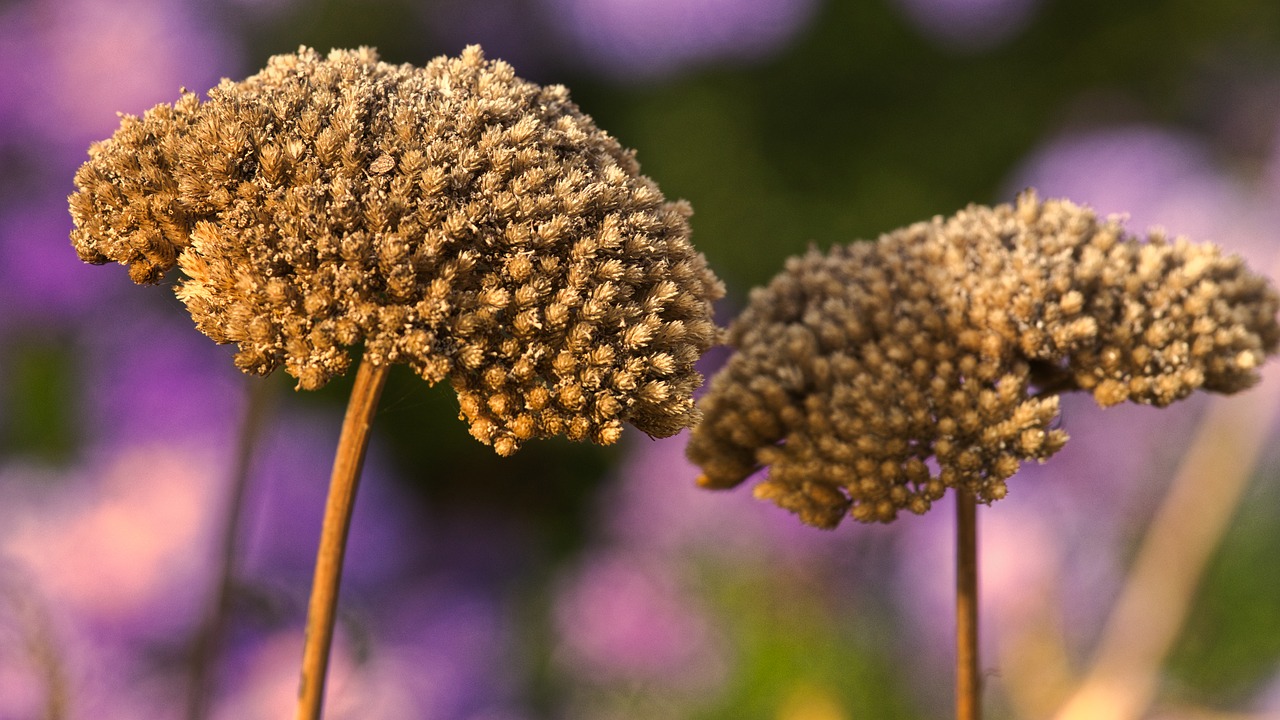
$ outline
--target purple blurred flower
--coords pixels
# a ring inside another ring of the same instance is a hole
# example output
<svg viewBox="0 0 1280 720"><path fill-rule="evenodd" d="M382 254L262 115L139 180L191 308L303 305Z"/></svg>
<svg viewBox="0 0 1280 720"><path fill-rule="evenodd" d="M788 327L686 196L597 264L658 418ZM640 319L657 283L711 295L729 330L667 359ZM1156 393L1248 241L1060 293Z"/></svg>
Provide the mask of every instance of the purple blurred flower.
<svg viewBox="0 0 1280 720"><path fill-rule="evenodd" d="M255 461L247 506L242 572L248 576L301 589L310 586L333 456L342 420L337 415L320 417L285 411L275 414L262 439ZM389 580L415 558L426 534L412 507L391 482L385 456L375 439L367 454L346 551L344 586L357 588Z"/></svg>
<svg viewBox="0 0 1280 720"><path fill-rule="evenodd" d="M906 16L921 33L941 45L959 50L975 51L988 49L1014 37L1029 24L1042 0L897 0Z"/></svg>
<svg viewBox="0 0 1280 720"><path fill-rule="evenodd" d="M298 682L297 663L302 653L303 637L300 631L289 630L271 634L257 640L237 656L237 667L244 681L242 686L230 693L219 703L214 717L218 719L252 720L288 717L295 708ZM358 652L348 634L339 628L335 635L326 687L327 715L334 718L358 717L372 719L410 717L413 709L406 688L396 686L400 678L369 672L369 668L357 666L355 656ZM372 684L383 680L388 686L375 689ZM377 661L371 659L367 665L376 665ZM361 709L358 715L352 714L355 708Z"/></svg>
<svg viewBox="0 0 1280 720"><path fill-rule="evenodd" d="M214 448L172 444L136 445L98 456L92 464L61 477L47 477L48 473L9 465L0 476L0 488L7 496L2 504L7 509L0 549L9 560L18 564L38 591L74 619L80 631L111 639L163 637L192 624L210 589L211 553L207 551L217 517L210 509L218 507L224 464Z"/></svg>
<svg viewBox="0 0 1280 720"><path fill-rule="evenodd" d="M66 190L63 183L49 189L37 180L33 190L20 196L0 197L0 328L26 324L54 322L66 324L129 283L123 273L92 272L92 268L79 260L69 242L71 219L67 211ZM68 184L72 170L68 169L64 178Z"/></svg>
<svg viewBox="0 0 1280 720"><path fill-rule="evenodd" d="M711 491L699 488L694 481L701 471L683 455L688 431L664 440L632 439L615 483L600 503L604 536L635 550L673 559L702 557L721 562L781 565L796 570L808 560L819 561L847 554L854 545L884 535L872 529L852 532L842 528L832 532L817 532L796 522L791 514L753 498L749 490Z"/></svg>
<svg viewBox="0 0 1280 720"><path fill-rule="evenodd" d="M157 667L155 653L183 647L201 621L216 579L216 543L226 514L228 446L199 433L185 442L178 438L98 450L84 466L62 473L11 464L0 469L0 582L19 586L45 602L59 629L53 642L62 657L76 716L151 717L172 715L181 704L185 679L181 666ZM404 500L385 479L384 462L373 448L352 532L344 599L356 637L339 641L333 684L333 717L400 718L432 708L431 717L464 720L481 711L504 712L514 684L501 663L509 641L493 588L458 589L447 572L437 584L416 581L406 567L425 543L409 524ZM285 414L264 450L250 486L249 513L259 527L247 548L238 583L242 588L285 583L299 613L311 571L326 485L331 440L318 423ZM227 717L280 717L295 701L301 636L291 631L236 633L227 645L220 701ZM13 686L0 703L0 717L45 703L42 679L24 652L0 652L0 687ZM0 604L0 637L28 630L22 618Z"/></svg>
<svg viewBox="0 0 1280 720"><path fill-rule="evenodd" d="M118 124L117 112L139 114L156 103L174 101L182 85L201 92L235 71L235 54L228 41L203 14L203 5L183 0L120 0L108 3L97 0L18 0L0 12L0 96L0 120L14 124L0 132L21 132L55 145L70 145L82 154L90 141L107 138Z"/></svg>
<svg viewBox="0 0 1280 720"><path fill-rule="evenodd" d="M411 688L420 715L441 718L473 718L511 716L518 693L517 670L512 649L515 639L503 605L492 588L470 587L449 577L405 584L380 604L372 631L384 653L405 670L405 686Z"/></svg>
<svg viewBox="0 0 1280 720"><path fill-rule="evenodd" d="M768 56L782 49L806 24L815 10L816 0L542 0L557 21L555 25L590 64L618 77L651 78L672 74L687 67L721 61L751 61Z"/></svg>
<svg viewBox="0 0 1280 720"><path fill-rule="evenodd" d="M1101 214L1123 213L1129 217L1127 227L1138 232L1157 225L1174 234L1184 234L1198 241L1213 242L1230 251L1239 253L1259 270L1269 267L1276 244L1267 219L1270 203L1259 203L1244 183L1216 169L1206 147L1191 136L1160 127L1142 125L1098 129L1053 138L1017 167L1004 193L1010 195L1027 186L1035 186L1043 197L1065 197L1091 206Z"/></svg>
<svg viewBox="0 0 1280 720"><path fill-rule="evenodd" d="M558 659L571 677L581 677L595 683L654 684L669 690L704 692L713 690L725 680L727 665L717 631L693 594L682 587L670 564L626 552L600 552L588 556L582 566L563 580L556 597L554 622L559 638Z"/></svg>
<svg viewBox="0 0 1280 720"><path fill-rule="evenodd" d="M66 205L72 173L86 160L89 143L109 137L119 123L117 112L139 114L156 103L176 100L182 85L202 91L236 70L236 54L214 24L203 17L204 6L184 0L124 0L108 3L97 0L20 0L0 6L0 163L6 165L6 181L15 192L0 200L0 325L71 320L77 309L104 298L120 281L82 268L69 245L70 220Z"/></svg>
<svg viewBox="0 0 1280 720"><path fill-rule="evenodd" d="M125 446L197 440L231 453L250 382L262 382L244 375L228 361L227 352L196 331L180 308L155 308L144 302L147 290L165 296L165 288L130 289L116 304L87 310L80 316L86 327L81 332L81 355L93 360L82 365L78 393L87 444L103 446Z"/></svg>
<svg viewBox="0 0 1280 720"><path fill-rule="evenodd" d="M522 77L537 79L546 65L547 38L553 34L551 27L556 20L544 16L540 6L547 0L446 0L423 5L425 25L442 46L459 49L470 44L480 44L488 57L501 58L516 68Z"/></svg>
<svg viewBox="0 0 1280 720"><path fill-rule="evenodd" d="M1004 624L997 619L1018 611L1029 596L1026 586L1053 579L1072 589L1072 601L1081 605L1067 608L1073 628L1088 636L1097 625L1120 573L1114 549L1132 536L1126 520L1149 513L1180 459L1168 451L1172 438L1190 436L1205 401L1200 395L1180 402L1177 412L1130 404L1100 410L1087 394L1063 395L1063 426L1072 437L1065 447L1045 464L1026 463L1009 482L1009 496L999 504L978 509L981 526L982 610L997 628ZM954 511L950 500L900 533L900 555L912 559L898 564L899 592L908 615L922 620L911 623L932 640L924 645L948 648L940 639L953 633L953 619L948 611L954 602L953 587L938 579L953 574Z"/></svg>
<svg viewBox="0 0 1280 720"><path fill-rule="evenodd" d="M21 589L24 604L36 611L23 613L0 604L0 624L14 624L35 644L17 666L25 669L26 693L35 693L42 708L53 683L73 717L155 717L153 702L176 693L157 677L152 653L188 638L206 603L213 581L212 542L225 472L220 451L203 444L174 443L138 445L95 451L87 464L61 472L11 463L0 470L0 581ZM7 702L0 704L0 716L9 717Z"/></svg>

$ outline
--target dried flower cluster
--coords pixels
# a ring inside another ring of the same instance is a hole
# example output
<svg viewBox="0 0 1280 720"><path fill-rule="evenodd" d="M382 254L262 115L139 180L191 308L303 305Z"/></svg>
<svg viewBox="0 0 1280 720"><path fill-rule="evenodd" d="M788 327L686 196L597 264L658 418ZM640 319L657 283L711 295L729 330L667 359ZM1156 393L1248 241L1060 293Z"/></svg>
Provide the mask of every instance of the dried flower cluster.
<svg viewBox="0 0 1280 720"><path fill-rule="evenodd" d="M224 80L203 103L193 93L134 118L126 116L112 139L95 144L75 179L73 244L86 262L127 264L136 283L155 282L176 263L186 275L176 290L202 331L220 343L238 343L237 366L262 375L282 365L307 389L318 388L349 367L349 348L359 343L371 363L407 363L431 384L449 377L473 435L506 456L528 439L559 434L611 444L625 419L651 435L668 436L697 420L690 394L701 381L693 363L717 338L709 304L723 293L721 285L689 242L688 205L668 202L627 151L577 109L562 86L541 87L517 78L509 66L470 46L459 58L438 58L424 68L384 64L372 50L334 51L326 59L309 49L272 58L265 70L239 83Z"/></svg>
<svg viewBox="0 0 1280 720"><path fill-rule="evenodd" d="M695 430L687 452L705 471L700 483L709 488L732 488L765 464L770 474L754 491L818 527L833 528L846 513L861 521L891 522L902 508L921 514L951 486L990 502L1006 495L1006 481L1026 459L1045 460L1063 446L1068 436L1055 426L1059 391L1088 390L1102 407L1128 400L1164 406L1200 388L1230 394L1255 383L1259 366L1280 341L1276 318L1280 298L1265 279L1248 272L1239 257L1222 255L1216 247L1154 234L1144 242L1125 235L1116 220L1099 221L1091 211L1064 201L1040 201L1029 191L1013 206L971 207L952 217L913 225L880 238L791 259L771 285L753 292L749 306L728 331L737 352L700 402L705 418Z"/></svg>

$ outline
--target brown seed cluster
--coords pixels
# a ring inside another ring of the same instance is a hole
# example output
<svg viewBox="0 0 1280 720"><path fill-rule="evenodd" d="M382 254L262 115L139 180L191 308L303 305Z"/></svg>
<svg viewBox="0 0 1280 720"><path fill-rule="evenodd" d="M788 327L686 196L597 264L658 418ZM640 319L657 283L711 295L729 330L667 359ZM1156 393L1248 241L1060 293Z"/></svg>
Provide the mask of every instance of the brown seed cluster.
<svg viewBox="0 0 1280 720"><path fill-rule="evenodd" d="M689 240L688 204L667 202L630 153L577 109L562 86L541 87L517 78L507 63L486 60L478 47L468 47L459 58L438 58L423 68L382 64L373 50L334 51L326 58L309 49L272 58L265 70L241 82L223 81L203 103L193 93L136 117L125 116L115 136L90 148L90 160L77 172L72 240L82 260L127 264L136 283L155 282L175 264L185 273L176 290L200 329L219 343L238 343L237 366L261 375L283 366L306 389L318 388L350 366L349 348L361 344L370 363L407 363L431 384L449 378L474 436L507 456L526 439L556 435L611 444L626 420L653 436L669 436L698 419L690 394L701 382L693 363L718 338L710 307L723 288Z"/></svg>
<svg viewBox="0 0 1280 720"><path fill-rule="evenodd" d="M952 486L989 503L1006 495L1006 481L1024 460L1045 460L1063 446L1068 436L1055 426L1060 391L1088 390L1102 407L1128 400L1164 406L1199 388L1229 394L1256 382L1258 368L1280 340L1276 317L1280 299L1269 283L1211 245L1152 234L1145 242L1125 235L1116 220L1101 221L1089 210L1064 201L1041 201L1030 191L1012 205L967 208L953 217L916 224L871 241L792 258L768 287L753 291L748 307L729 329L729 343L738 350L700 402L705 418L694 431L687 453L705 471L699 482L709 488L731 488L764 465L770 473L754 490L814 526L832 528L847 514L862 522L892 522L901 508L922 514Z"/></svg>

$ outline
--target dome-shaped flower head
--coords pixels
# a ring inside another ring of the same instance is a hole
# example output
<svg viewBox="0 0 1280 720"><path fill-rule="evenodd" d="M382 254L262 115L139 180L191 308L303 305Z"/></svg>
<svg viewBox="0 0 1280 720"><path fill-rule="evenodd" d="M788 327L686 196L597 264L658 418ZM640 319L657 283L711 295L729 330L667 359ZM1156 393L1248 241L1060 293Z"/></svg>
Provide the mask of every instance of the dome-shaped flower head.
<svg viewBox="0 0 1280 720"><path fill-rule="evenodd" d="M218 342L238 344L237 366L264 375L283 365L304 389L318 388L348 368L353 345L373 364L406 363L431 384L449 378L474 436L506 456L527 439L560 434L607 444L617 440L623 420L654 436L668 436L696 421L691 392L701 382L693 363L717 338L710 305L722 287L689 241L688 205L667 202L630 153L575 106L562 86L543 87L517 78L508 64L485 60L479 47L468 47L459 58L438 58L423 68L381 63L373 50L334 51L326 59L309 49L272 58L265 70L241 82L222 81L203 103L192 93L138 117L125 117L113 138L96 144L75 179L73 244L84 261L126 263L135 282L155 282L175 264L183 271L176 290L201 330Z"/></svg>
<svg viewBox="0 0 1280 720"><path fill-rule="evenodd" d="M861 521L891 522L902 508L921 514L951 486L988 503L1006 496L1006 481L1025 460L1045 460L1063 446L1068 437L1056 424L1060 391L1088 390L1102 407L1132 401L1164 406L1200 388L1223 393L1240 391L1258 380L1258 368L1280 340L1276 317L1280 299L1270 284L1215 247L1153 234L1144 241L1126 236L1116 220L1099 220L1090 210L1064 201L1040 201L1029 191L1014 205L967 208L953 217L916 224L871 241L795 257L767 287L753 291L748 308L729 328L729 343L738 349L700 402L705 419L694 430L687 454L705 470L699 482L709 488L732 488L764 465L770 472L754 491L818 527L833 528L846 513Z"/></svg>

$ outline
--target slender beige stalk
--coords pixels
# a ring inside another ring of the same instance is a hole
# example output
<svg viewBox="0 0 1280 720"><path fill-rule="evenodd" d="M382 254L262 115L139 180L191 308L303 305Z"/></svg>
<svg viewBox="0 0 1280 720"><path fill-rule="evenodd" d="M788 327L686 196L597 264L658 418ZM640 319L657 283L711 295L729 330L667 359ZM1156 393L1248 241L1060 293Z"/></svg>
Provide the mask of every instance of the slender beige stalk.
<svg viewBox="0 0 1280 720"><path fill-rule="evenodd" d="M232 591L236 570L237 551L245 497L248 485L250 465L261 431L273 391L272 384L254 380L248 383L248 396L236 447L221 547L221 562L215 594L193 641L193 645L187 701L187 720L202 720L208 716L210 687L217 665L221 641L230 612Z"/></svg>
<svg viewBox="0 0 1280 720"><path fill-rule="evenodd" d="M0 576L0 603L8 605L15 622L21 648L33 668L44 680L46 689L46 700L38 720L64 720L72 714L71 682L66 669L66 664L52 626L51 619L43 601L32 589L32 584L24 577L13 578ZM5 619L4 607L0 607L0 621Z"/></svg>
<svg viewBox="0 0 1280 720"><path fill-rule="evenodd" d="M322 528L308 612L296 720L318 720L321 715L326 674L335 621L337 600L345 548L356 492L373 419L389 366L365 361L360 364L348 404L334 462Z"/></svg>
<svg viewBox="0 0 1280 720"><path fill-rule="evenodd" d="M1126 583L1106 625L1093 660L1080 685L1056 716L1057 720L1135 720L1143 716L1156 696L1162 664L1184 626L1205 570L1241 502L1256 461L1275 422L1280 402L1280 383L1268 381L1246 398L1214 400L1143 540Z"/></svg>
<svg viewBox="0 0 1280 720"><path fill-rule="evenodd" d="M956 720L981 720L981 683L979 673L978 633L978 570L976 514L976 499L973 494L957 489L956 543Z"/></svg>

